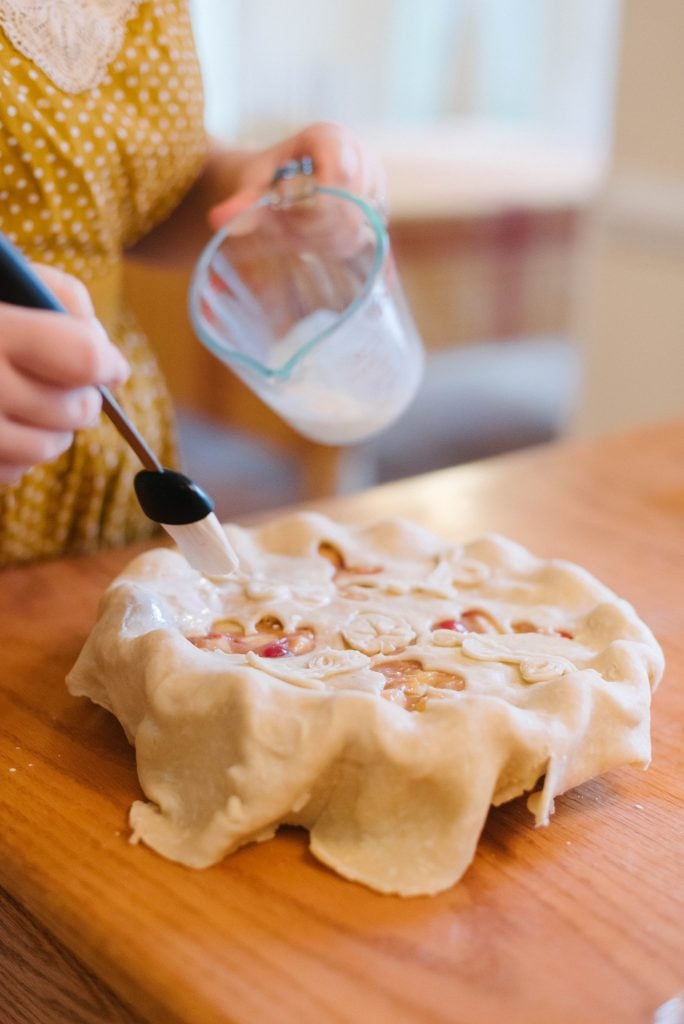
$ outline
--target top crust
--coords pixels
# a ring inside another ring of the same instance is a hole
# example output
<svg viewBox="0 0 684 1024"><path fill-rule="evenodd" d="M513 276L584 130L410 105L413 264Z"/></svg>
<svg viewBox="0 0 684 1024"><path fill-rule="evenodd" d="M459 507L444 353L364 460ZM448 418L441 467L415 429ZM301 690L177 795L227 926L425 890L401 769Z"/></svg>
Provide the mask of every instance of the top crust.
<svg viewBox="0 0 684 1024"><path fill-rule="evenodd" d="M308 828L313 855L343 875L383 892L411 895L435 893L456 883L470 863L489 808L532 790L543 776L544 785L527 800L538 824L547 824L556 794L623 763L649 764L649 695L663 674L663 652L633 609L580 567L559 560L542 561L508 539L488 535L463 545L449 543L410 522L395 519L349 528L315 513L285 517L253 530L224 527L240 561L240 573L228 579L210 580L196 573L177 552L158 548L132 561L104 594L99 619L67 680L71 693L86 696L115 713L135 747L140 781L149 802L136 801L130 812L133 835L163 855L193 867L207 867L245 843L270 837L281 823ZM276 630L278 644L251 643L260 631ZM289 648L293 636L307 639Z"/></svg>

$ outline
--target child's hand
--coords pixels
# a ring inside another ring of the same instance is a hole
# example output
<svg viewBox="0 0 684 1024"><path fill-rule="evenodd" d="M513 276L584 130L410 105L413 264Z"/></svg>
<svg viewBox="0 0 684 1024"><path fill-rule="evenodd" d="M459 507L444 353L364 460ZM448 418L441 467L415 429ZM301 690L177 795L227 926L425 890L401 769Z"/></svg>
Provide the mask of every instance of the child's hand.
<svg viewBox="0 0 684 1024"><path fill-rule="evenodd" d="M90 426L99 416L102 401L96 385L115 385L124 381L129 373L128 363L111 343L96 317L86 287L73 277L47 267L37 267L39 274L68 310L68 314L22 308L0 302L0 483L16 482L30 466L54 459L69 447L75 430Z"/></svg>
<svg viewBox="0 0 684 1024"><path fill-rule="evenodd" d="M211 209L209 219L212 229L217 230L238 213L256 201L270 186L277 169L288 162L307 156L312 158L315 179L318 184L339 187L381 206L384 202L385 180L381 165L352 131L344 126L330 122L320 122L311 125L290 138L267 149L245 156L239 169L235 191L231 196Z"/></svg>

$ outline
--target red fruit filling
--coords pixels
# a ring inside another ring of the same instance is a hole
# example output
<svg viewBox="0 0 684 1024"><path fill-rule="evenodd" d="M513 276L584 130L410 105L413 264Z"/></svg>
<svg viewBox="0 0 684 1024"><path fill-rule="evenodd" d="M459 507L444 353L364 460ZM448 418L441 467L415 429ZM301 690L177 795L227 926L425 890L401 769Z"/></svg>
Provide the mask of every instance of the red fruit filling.
<svg viewBox="0 0 684 1024"><path fill-rule="evenodd" d="M468 630L464 622L459 619L450 618L442 620L434 624L432 628L435 630L441 629L450 630L463 633L467 632Z"/></svg>
<svg viewBox="0 0 684 1024"><path fill-rule="evenodd" d="M433 625L433 630L440 629L448 629L463 633L470 632L481 633L499 633L503 631L496 619L490 613L483 609L469 609L462 612L458 618L449 618L441 620Z"/></svg>
<svg viewBox="0 0 684 1024"><path fill-rule="evenodd" d="M186 638L199 649L241 654L252 652L262 657L273 658L298 655L310 652L315 646L315 636L311 629L299 629L285 635L278 620L264 620L257 624L257 632L250 634L241 633L235 623L230 623L230 629L215 630L203 636L193 636Z"/></svg>
<svg viewBox="0 0 684 1024"><path fill-rule="evenodd" d="M292 654L289 644L289 638L283 637L266 645L260 652L260 657L273 658L278 658Z"/></svg>

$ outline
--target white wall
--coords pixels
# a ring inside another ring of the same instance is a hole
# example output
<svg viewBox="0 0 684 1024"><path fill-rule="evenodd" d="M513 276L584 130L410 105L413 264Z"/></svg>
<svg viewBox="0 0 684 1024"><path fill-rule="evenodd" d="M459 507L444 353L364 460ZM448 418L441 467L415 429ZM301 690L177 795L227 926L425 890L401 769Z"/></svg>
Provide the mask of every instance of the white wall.
<svg viewBox="0 0 684 1024"><path fill-rule="evenodd" d="M684 129L681 109L684 95L684 61L681 54L684 35L684 4L679 0L658 0L657 9L641 0L626 0L624 7L616 122L611 170L592 226L590 255L585 268L585 292L577 329L585 355L585 387L576 426L578 434L590 435L684 413Z"/></svg>
<svg viewBox="0 0 684 1024"><path fill-rule="evenodd" d="M253 141L268 141L312 119L327 118L343 120L360 130L422 125L458 116L477 117L554 133L579 144L602 145L608 136L611 122L615 39L621 0L192 0L199 47L206 71L209 125L216 133Z"/></svg>

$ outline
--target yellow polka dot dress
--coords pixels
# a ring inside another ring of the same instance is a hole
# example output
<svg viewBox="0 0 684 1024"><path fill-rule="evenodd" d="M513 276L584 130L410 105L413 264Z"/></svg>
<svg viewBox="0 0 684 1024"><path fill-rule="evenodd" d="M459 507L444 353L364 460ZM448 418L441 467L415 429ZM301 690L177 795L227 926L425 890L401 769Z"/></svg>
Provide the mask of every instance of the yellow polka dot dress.
<svg viewBox="0 0 684 1024"><path fill-rule="evenodd" d="M124 2L120 20L111 25L97 23L98 12L107 5L92 3L92 21L79 27L85 60L69 64L70 53L45 61L45 25L19 26L13 21L12 4L0 2L0 228L29 258L58 267L82 279L90 289L100 318L131 364L132 375L116 396L164 464L173 466L175 457L170 403L151 348L120 303L121 252L169 213L195 178L206 152L201 84L186 2ZM56 461L33 468L16 485L0 487L0 565L90 551L143 538L156 528L139 510L132 484L140 463L104 416L94 428L77 433L72 447ZM73 18L80 5L44 0L45 16L71 8ZM73 75L83 75L89 82L73 81Z"/></svg>

